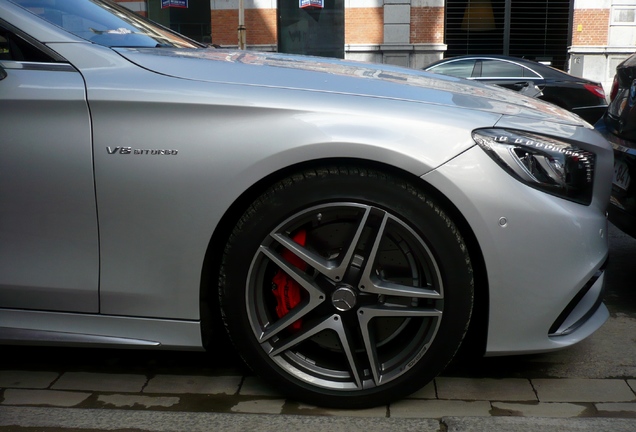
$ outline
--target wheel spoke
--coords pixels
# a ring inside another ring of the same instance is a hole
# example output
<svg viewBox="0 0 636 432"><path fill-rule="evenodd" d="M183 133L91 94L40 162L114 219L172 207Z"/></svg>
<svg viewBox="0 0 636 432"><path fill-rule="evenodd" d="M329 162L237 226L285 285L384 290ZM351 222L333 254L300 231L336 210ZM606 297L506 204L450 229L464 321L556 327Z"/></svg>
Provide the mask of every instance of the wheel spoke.
<svg viewBox="0 0 636 432"><path fill-rule="evenodd" d="M308 293L308 297L300 304L294 308L286 315L274 323L269 323L264 326L263 330L259 336L259 341L264 342L276 335L292 323L301 318L314 309L325 300L326 296L313 282L307 274L285 260L282 256L272 249L265 246L261 246L259 252L266 256L297 282Z"/></svg>
<svg viewBox="0 0 636 432"><path fill-rule="evenodd" d="M307 274L296 267L283 258L279 253L267 246L260 246L259 252L266 256L286 273L290 276L308 292L310 296L322 297L324 300L324 293L316 287L312 279Z"/></svg>
<svg viewBox="0 0 636 432"><path fill-rule="evenodd" d="M380 318L430 318L435 319L438 323L442 316L442 312L435 309L410 308L393 306L372 306L360 308L358 312L358 319L366 354L368 359L374 382L378 386L383 383L382 366L378 358L376 343L372 334L370 323L373 319ZM434 335L429 339L434 340Z"/></svg>
<svg viewBox="0 0 636 432"><path fill-rule="evenodd" d="M265 326L258 339L260 343L265 342L278 334L292 324L303 317L315 307L305 304L301 304L284 316L278 320Z"/></svg>
<svg viewBox="0 0 636 432"><path fill-rule="evenodd" d="M274 357L280 355L291 348L323 331L328 330L336 333L340 342L342 350L346 357L349 367L350 372L357 387L362 388L363 384L359 366L356 361L354 353L354 348L350 342L352 339L344 325L342 320L339 315L335 314L328 317L314 326L304 329L300 332L286 339L281 343L276 345L269 353L270 357Z"/></svg>
<svg viewBox="0 0 636 432"><path fill-rule="evenodd" d="M380 280L374 273L376 260L378 251L389 221L390 217L388 213L384 212L381 222L375 233L373 244L369 251L359 283L358 287L362 292L382 295L407 297L429 299L442 299L443 297L440 292L432 288L430 284L425 287L420 287L408 286L384 280ZM417 234L411 231L412 236L417 236ZM438 272L437 266L434 271Z"/></svg>
<svg viewBox="0 0 636 432"><path fill-rule="evenodd" d="M338 281L342 280L346 271L355 252L365 227L371 211L371 207L350 204L351 207L357 207L364 210L357 227L344 253L339 256L337 260L332 260L326 259L314 253L292 240L287 234L282 231L280 227L271 234L271 237L284 247L313 268L331 280Z"/></svg>
<svg viewBox="0 0 636 432"><path fill-rule="evenodd" d="M338 264L332 260L328 260L310 251L306 248L300 245L291 239L286 235L282 233L272 233L271 236L274 239L280 244L299 258L309 266L315 269L327 277L332 278L340 272Z"/></svg>
<svg viewBox="0 0 636 432"><path fill-rule="evenodd" d="M438 300L443 299L443 295L436 290L431 288L415 287L398 284L387 281L383 281L376 278L365 278L364 275L360 282L361 286L360 289L365 292L381 295L428 299Z"/></svg>

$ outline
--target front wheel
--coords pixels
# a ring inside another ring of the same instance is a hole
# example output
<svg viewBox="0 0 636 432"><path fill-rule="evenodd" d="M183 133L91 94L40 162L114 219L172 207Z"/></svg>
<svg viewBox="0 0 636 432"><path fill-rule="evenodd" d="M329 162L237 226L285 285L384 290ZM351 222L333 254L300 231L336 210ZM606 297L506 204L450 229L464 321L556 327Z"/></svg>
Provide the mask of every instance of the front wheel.
<svg viewBox="0 0 636 432"><path fill-rule="evenodd" d="M252 369L286 395L316 405L349 408L359 408L385 404L414 392L434 378L452 358L464 336L472 310L473 290L472 268L466 246L457 228L442 207L412 183L377 171L344 166L300 172L276 184L255 201L236 225L224 252L219 281L222 314L229 334L241 356Z"/></svg>

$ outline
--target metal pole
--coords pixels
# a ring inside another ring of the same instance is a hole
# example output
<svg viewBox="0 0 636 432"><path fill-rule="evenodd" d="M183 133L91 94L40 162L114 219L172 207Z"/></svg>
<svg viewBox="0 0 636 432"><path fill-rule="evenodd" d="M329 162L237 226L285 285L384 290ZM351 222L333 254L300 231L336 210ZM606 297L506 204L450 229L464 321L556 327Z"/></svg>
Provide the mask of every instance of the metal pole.
<svg viewBox="0 0 636 432"><path fill-rule="evenodd" d="M244 19L244 0L239 0L239 8L238 15L239 13L238 34L238 48L241 50L245 50L246 46L246 31Z"/></svg>

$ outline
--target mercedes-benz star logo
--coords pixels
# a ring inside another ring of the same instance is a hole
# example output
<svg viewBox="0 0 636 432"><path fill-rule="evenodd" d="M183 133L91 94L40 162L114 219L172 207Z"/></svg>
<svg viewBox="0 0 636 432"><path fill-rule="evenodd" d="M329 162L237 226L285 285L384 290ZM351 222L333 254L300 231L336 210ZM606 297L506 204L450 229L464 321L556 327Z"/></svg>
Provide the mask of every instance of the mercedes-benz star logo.
<svg viewBox="0 0 636 432"><path fill-rule="evenodd" d="M332 303L335 308L341 311L347 311L352 309L356 304L356 295L352 288L348 286L344 286L339 288L333 293L332 298Z"/></svg>

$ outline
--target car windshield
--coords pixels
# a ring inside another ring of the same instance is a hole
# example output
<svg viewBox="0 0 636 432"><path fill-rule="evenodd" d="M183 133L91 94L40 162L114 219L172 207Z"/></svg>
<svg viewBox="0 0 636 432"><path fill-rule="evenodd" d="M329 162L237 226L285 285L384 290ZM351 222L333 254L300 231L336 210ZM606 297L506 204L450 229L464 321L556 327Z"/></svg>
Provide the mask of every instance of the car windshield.
<svg viewBox="0 0 636 432"><path fill-rule="evenodd" d="M109 0L10 0L25 9L79 37L104 46L113 47L167 47L198 48L203 46L160 25L148 20L129 10Z"/></svg>

